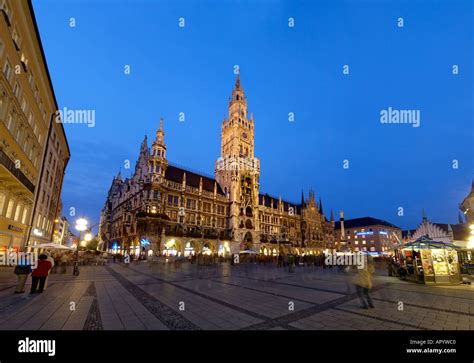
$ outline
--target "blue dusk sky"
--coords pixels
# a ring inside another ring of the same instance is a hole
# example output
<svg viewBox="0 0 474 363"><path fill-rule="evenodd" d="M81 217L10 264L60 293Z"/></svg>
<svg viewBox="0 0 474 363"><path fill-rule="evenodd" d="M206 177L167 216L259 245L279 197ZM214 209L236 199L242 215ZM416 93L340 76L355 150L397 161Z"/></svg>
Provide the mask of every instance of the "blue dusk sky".
<svg viewBox="0 0 474 363"><path fill-rule="evenodd" d="M324 212L345 210L346 219L368 216L384 219L403 228L414 228L420 223L423 207L430 221L444 223L458 223L458 205L470 190L473 173L473 1L333 1L254 1L48 0L34 0L33 4L59 108L95 110L95 127L84 124L66 124L65 128L72 156L66 172L62 196L66 217L71 206L96 224L114 175L121 169L124 177L132 174L144 134L152 140L163 115L169 162L207 174L213 174L215 160L220 156L220 127L235 80L234 65L240 66L241 79L255 123L255 154L261 161L261 191L297 203L310 188L323 200ZM381 123L380 112L389 108L397 110L414 110L420 113L420 125ZM343 65L349 65L349 74L343 74ZM290 112L294 113L294 123L287 120ZM398 207L404 208L404 216L398 216ZM179 27L179 18L184 18L185 27ZM126 65L130 65L130 75L123 72ZM458 66L459 74L453 74L453 64ZM131 161L131 169L125 169L126 160ZM289 27L289 18L294 18L294 27ZM403 27L398 26L398 18L403 18ZM186 121L178 121L182 111ZM71 17L75 19L75 27L70 26Z"/></svg>

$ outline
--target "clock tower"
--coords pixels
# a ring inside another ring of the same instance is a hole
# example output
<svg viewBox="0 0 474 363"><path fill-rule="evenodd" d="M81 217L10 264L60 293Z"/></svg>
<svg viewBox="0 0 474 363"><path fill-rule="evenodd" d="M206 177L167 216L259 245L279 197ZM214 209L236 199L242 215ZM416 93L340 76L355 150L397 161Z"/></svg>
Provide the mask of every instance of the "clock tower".
<svg viewBox="0 0 474 363"><path fill-rule="evenodd" d="M247 111L247 101L240 80L239 73L228 105L228 118L224 117L221 127L221 156L216 162L215 172L217 180L231 202L229 226L233 231L233 240L231 244L231 253L237 253L242 250L251 250L258 251L259 244L258 202L260 166L259 161L254 155L254 122L252 114L248 118Z"/></svg>

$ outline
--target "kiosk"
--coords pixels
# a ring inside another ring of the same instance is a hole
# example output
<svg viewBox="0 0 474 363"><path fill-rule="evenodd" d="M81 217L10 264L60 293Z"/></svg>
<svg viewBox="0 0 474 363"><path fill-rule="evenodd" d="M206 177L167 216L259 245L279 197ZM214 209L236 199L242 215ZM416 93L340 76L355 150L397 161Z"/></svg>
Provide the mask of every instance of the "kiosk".
<svg viewBox="0 0 474 363"><path fill-rule="evenodd" d="M457 250L460 248L450 243L436 241L424 236L413 242L406 243L402 246L400 256L402 259L402 265L406 270L407 274L406 276L407 280L415 281L419 283L430 284L458 284L462 283L462 279Z"/></svg>

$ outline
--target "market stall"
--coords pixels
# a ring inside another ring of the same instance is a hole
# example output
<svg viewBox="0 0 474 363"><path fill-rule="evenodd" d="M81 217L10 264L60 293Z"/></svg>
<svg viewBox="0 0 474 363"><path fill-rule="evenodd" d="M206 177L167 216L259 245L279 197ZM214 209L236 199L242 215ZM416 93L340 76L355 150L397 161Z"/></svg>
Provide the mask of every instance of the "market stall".
<svg viewBox="0 0 474 363"><path fill-rule="evenodd" d="M405 271L407 280L415 281L419 283L432 284L457 284L462 283L462 279L457 251L458 247L450 243L435 241L425 237L421 237L415 241L404 244L400 250L401 264Z"/></svg>

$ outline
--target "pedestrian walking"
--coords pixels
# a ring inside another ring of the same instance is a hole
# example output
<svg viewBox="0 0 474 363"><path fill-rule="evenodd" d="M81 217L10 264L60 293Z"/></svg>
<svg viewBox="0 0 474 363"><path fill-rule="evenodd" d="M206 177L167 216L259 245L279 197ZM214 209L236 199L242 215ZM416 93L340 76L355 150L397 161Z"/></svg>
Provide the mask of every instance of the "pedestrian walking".
<svg viewBox="0 0 474 363"><path fill-rule="evenodd" d="M38 257L38 264L37 268L33 270L32 275L32 284L30 294L36 293L42 293L44 289L45 283L49 272L52 267L51 261L48 261L47 257L44 253ZM37 287L39 282L39 288Z"/></svg>
<svg viewBox="0 0 474 363"><path fill-rule="evenodd" d="M357 267L357 271L353 281L355 285L358 296L361 304L361 308L366 309L370 308L374 308L373 300L370 295L370 291L373 285L372 280L372 276L375 270L373 260L371 256L366 256L366 262L362 268Z"/></svg>
<svg viewBox="0 0 474 363"><path fill-rule="evenodd" d="M54 259L49 252L47 252L43 253L47 256L47 260L51 263L51 267L46 277L44 286L43 290L46 290L48 281L49 274L52 273L55 266L55 261Z"/></svg>
<svg viewBox="0 0 474 363"><path fill-rule="evenodd" d="M69 256L65 253L63 253L60 258L59 261L59 263L61 267L61 274L63 274L67 273L67 267L69 260Z"/></svg>
<svg viewBox="0 0 474 363"><path fill-rule="evenodd" d="M24 293L24 287L29 274L32 272L31 265L27 264L23 264L25 265L17 265L14 270L14 274L16 274L18 279L17 284L15 291L15 294Z"/></svg>

